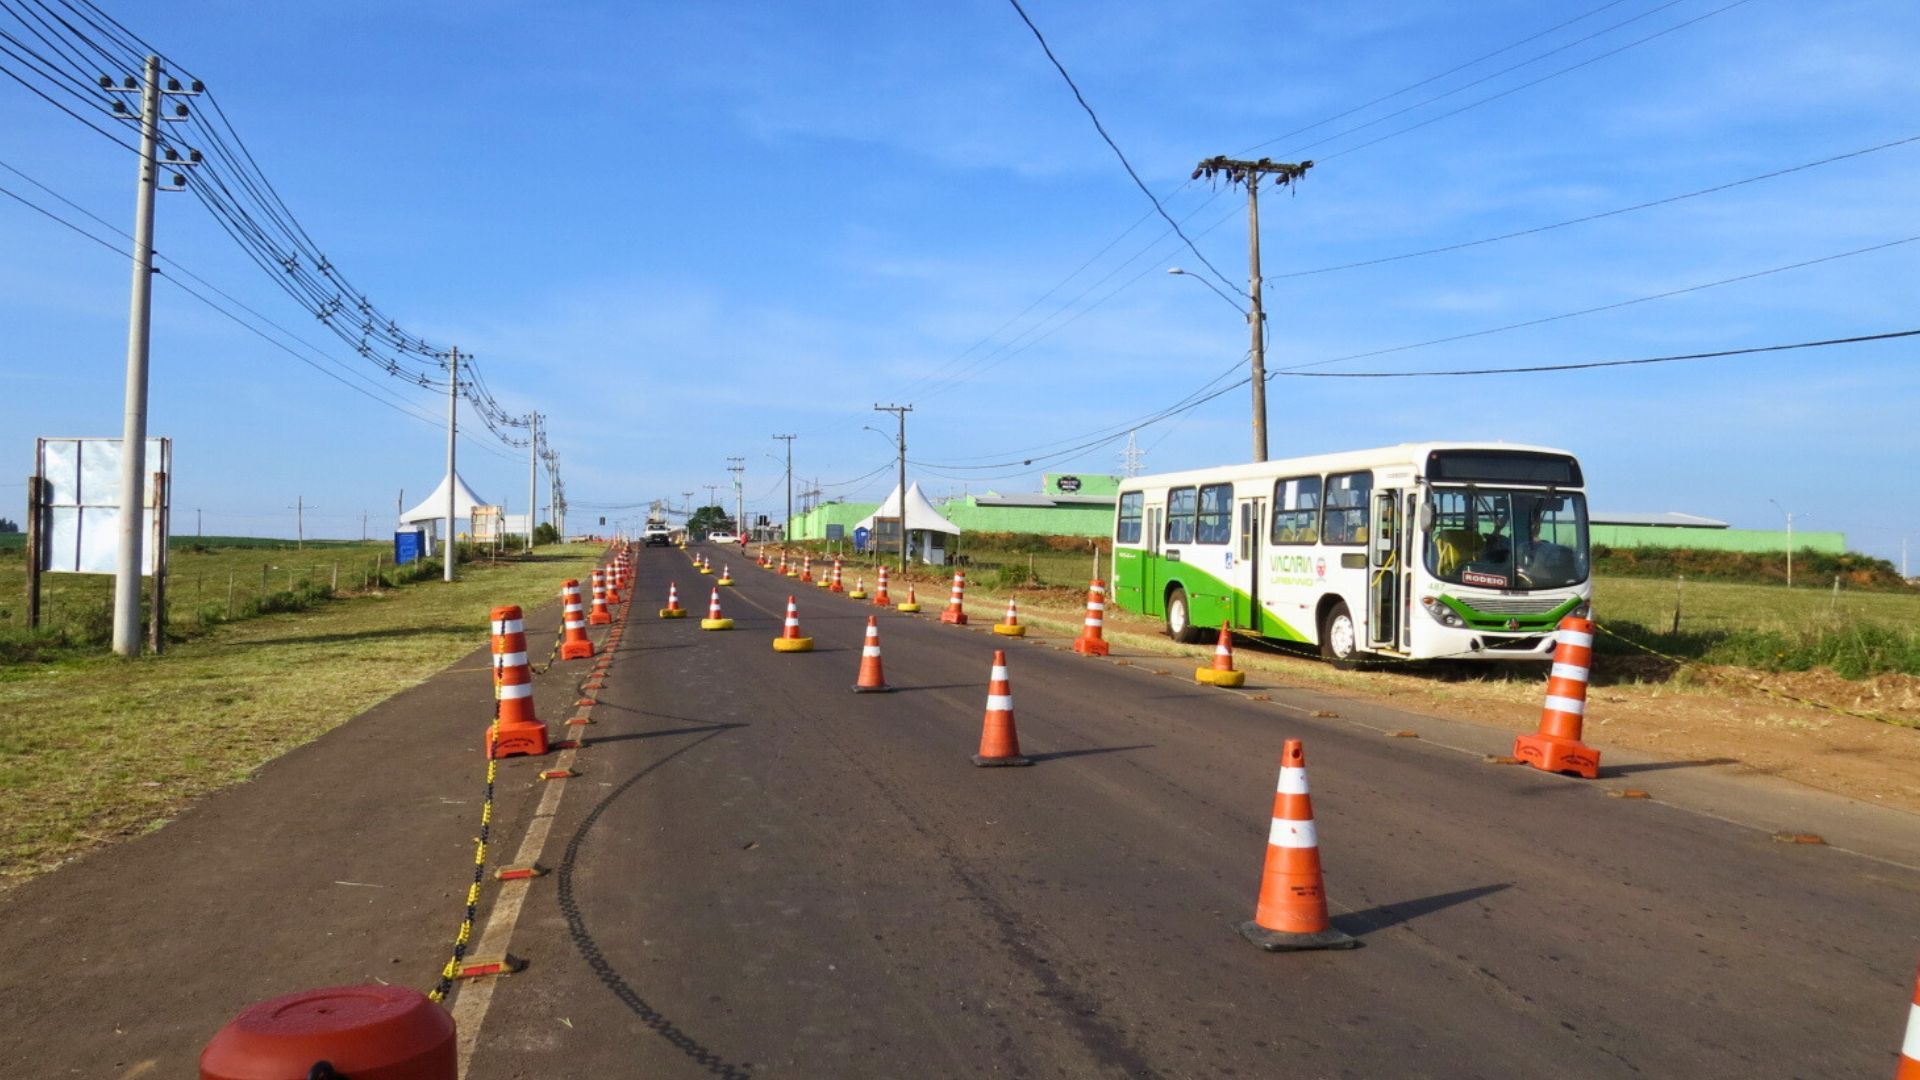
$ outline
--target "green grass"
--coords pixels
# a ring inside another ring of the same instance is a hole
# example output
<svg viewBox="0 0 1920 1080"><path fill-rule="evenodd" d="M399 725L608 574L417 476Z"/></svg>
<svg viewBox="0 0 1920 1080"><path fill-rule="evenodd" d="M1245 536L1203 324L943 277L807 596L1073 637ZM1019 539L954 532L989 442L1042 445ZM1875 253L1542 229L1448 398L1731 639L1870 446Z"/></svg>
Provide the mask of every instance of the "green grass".
<svg viewBox="0 0 1920 1080"><path fill-rule="evenodd" d="M49 661L0 665L0 802L0 884L32 876L100 842L157 827L199 795L244 779L257 767L441 669L486 639L489 609L502 604L538 605L555 596L562 578L584 576L600 548L595 544L543 549L529 560L467 565L453 585L430 581L317 603L310 608L215 626L163 654L129 661L95 654L65 654Z"/></svg>
<svg viewBox="0 0 1920 1080"><path fill-rule="evenodd" d="M360 593L439 574L439 561L394 568L388 544L378 541L315 541L298 548L293 542L252 538L176 538L171 546L167 608L169 641L188 640L222 624L266 614L303 610L336 594ZM41 629L29 632L25 625L25 580L24 544L0 549L0 664L102 651L110 640L112 579L107 575L43 574ZM143 606L152 603L150 590Z"/></svg>
<svg viewBox="0 0 1920 1080"><path fill-rule="evenodd" d="M1877 591L1823 588L1687 580L1683 587L1670 580L1600 576L1595 582L1595 610L1599 623L1625 638L1681 659L1734 665L1768 671L1802 671L1825 667L1851 680L1886 673L1920 675L1920 590ZM1619 652L1639 651L1602 637L1603 651ZM1674 620L1676 603L1681 611L1676 634Z"/></svg>

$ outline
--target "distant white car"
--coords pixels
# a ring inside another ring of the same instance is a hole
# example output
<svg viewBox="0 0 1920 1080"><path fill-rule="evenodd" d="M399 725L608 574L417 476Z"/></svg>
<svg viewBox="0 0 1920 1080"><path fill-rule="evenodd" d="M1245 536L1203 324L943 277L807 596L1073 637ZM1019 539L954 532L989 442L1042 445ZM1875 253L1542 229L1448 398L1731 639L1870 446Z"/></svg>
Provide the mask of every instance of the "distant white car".
<svg viewBox="0 0 1920 1080"><path fill-rule="evenodd" d="M738 542L736 537L732 533L723 531L718 531L709 533L706 538L709 542L717 544L733 544Z"/></svg>

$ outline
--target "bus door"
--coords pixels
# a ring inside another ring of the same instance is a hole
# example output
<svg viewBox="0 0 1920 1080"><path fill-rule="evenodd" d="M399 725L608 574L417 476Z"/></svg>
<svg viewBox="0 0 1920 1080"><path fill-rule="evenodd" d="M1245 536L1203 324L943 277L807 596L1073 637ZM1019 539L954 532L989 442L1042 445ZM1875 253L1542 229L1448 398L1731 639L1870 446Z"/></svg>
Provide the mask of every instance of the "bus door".
<svg viewBox="0 0 1920 1080"><path fill-rule="evenodd" d="M1256 497L1239 500L1236 567L1232 583L1235 587L1232 619L1235 626L1257 633L1263 632L1260 589L1262 574L1261 538L1263 530L1265 499Z"/></svg>
<svg viewBox="0 0 1920 1080"><path fill-rule="evenodd" d="M1400 599L1402 571L1399 555L1400 540L1399 491L1387 489L1373 492L1368 545L1369 555L1367 642L1370 647L1393 647L1397 642L1401 610Z"/></svg>
<svg viewBox="0 0 1920 1080"><path fill-rule="evenodd" d="M1146 506L1144 513L1144 536L1147 548L1141 575L1141 610L1145 615L1163 615L1162 576L1161 558L1164 538L1162 527L1163 506Z"/></svg>

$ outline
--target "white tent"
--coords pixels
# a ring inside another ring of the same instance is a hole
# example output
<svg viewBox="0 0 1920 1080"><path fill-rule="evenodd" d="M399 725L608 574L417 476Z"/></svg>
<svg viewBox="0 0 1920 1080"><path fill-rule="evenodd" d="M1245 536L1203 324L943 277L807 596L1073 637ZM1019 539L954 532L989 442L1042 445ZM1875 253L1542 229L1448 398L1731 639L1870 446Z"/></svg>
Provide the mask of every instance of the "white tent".
<svg viewBox="0 0 1920 1080"><path fill-rule="evenodd" d="M961 528L939 513L926 498L916 481L907 488L905 497L908 556L937 566L946 562L945 535L960 535ZM900 519L901 491L897 486L873 513L855 525L856 530L863 528L874 534L876 519Z"/></svg>
<svg viewBox="0 0 1920 1080"><path fill-rule="evenodd" d="M478 496L455 474L441 482L431 495L399 518L400 526L426 525L429 533L437 542L446 517L449 481L454 487L454 515L456 522L470 520L474 507L490 505Z"/></svg>

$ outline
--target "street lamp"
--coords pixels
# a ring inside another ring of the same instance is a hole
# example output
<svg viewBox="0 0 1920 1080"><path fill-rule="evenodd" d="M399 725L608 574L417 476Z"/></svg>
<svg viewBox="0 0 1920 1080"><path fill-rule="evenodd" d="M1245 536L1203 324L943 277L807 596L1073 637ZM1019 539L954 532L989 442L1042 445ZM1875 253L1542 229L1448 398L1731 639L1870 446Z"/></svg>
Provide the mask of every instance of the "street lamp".
<svg viewBox="0 0 1920 1080"><path fill-rule="evenodd" d="M1795 513L1784 508L1777 500L1769 498L1769 502L1785 515L1787 539L1786 568L1786 585L1790 590L1793 580L1793 532Z"/></svg>

